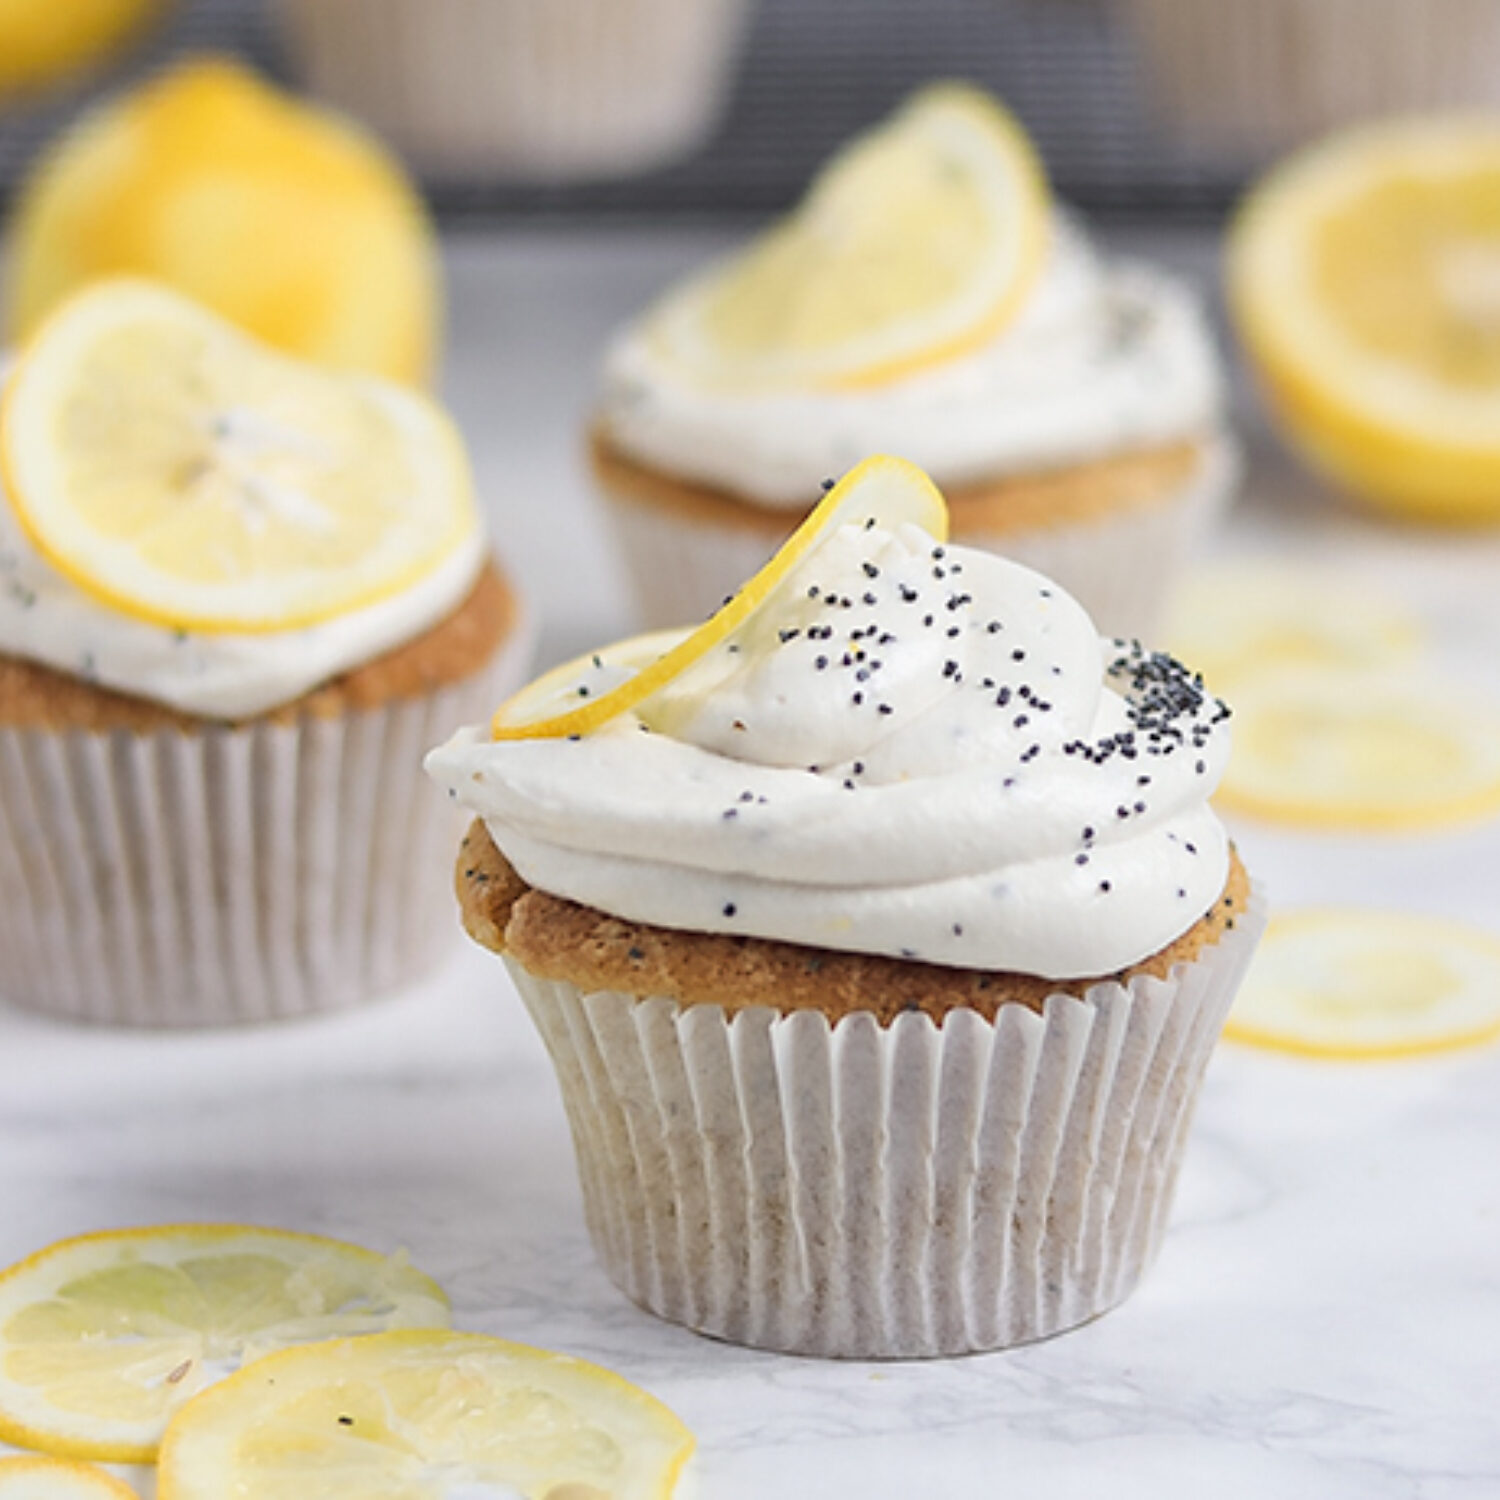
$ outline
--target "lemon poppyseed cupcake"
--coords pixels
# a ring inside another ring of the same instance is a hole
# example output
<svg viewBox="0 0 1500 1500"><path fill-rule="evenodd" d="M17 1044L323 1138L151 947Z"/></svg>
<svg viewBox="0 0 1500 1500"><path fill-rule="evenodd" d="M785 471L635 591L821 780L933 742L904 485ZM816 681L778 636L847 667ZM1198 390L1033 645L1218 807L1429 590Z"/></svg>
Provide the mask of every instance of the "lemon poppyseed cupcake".
<svg viewBox="0 0 1500 1500"><path fill-rule="evenodd" d="M1263 921L1261 902L1207 802L1228 755L1227 710L1173 659L1099 637L1082 607L1044 576L993 554L946 543L943 501L918 470L876 458L838 485L769 566L700 630L640 637L554 671L503 708L492 726L463 731L427 759L430 773L476 817L458 860L458 895L470 935L503 958L554 1059L574 1135L589 1227L606 1270L628 1295L659 1315L724 1339L791 1352L850 1357L928 1356L1002 1347L1063 1331L1127 1296L1159 1247L1201 1075Z"/></svg>
<svg viewBox="0 0 1500 1500"><path fill-rule="evenodd" d="M1199 532L1229 497L1238 466L1223 419L1217 357L1196 301L1183 285L1147 265L1104 259L1074 219L1052 204L1040 164L1019 126L978 90L942 84L921 93L891 120L838 153L814 182L800 208L738 253L667 295L617 337L607 355L591 441L592 462L648 624L701 618L770 555L806 512L819 484L879 446L919 462L945 489L958 542L1003 553L1051 575L1077 596L1109 633L1149 636L1179 566Z"/></svg>
<svg viewBox="0 0 1500 1500"><path fill-rule="evenodd" d="M54 316L9 375L0 427L7 490L0 505L0 942L7 959L0 999L65 1017L146 1026L258 1021L349 1005L425 973L451 931L438 892L456 828L418 770L437 727L480 711L523 675L526 634L517 597L487 553L461 443L447 419L424 398L374 380L329 376L267 351L175 293L144 283L114 281L82 294Z"/></svg>

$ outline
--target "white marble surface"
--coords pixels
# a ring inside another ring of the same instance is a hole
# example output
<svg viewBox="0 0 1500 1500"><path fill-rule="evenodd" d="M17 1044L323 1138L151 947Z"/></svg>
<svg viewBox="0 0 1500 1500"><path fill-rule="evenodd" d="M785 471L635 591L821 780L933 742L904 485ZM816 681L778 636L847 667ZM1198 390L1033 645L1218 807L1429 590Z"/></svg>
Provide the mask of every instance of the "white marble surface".
<svg viewBox="0 0 1500 1500"><path fill-rule="evenodd" d="M657 1322L623 1301L594 1265L583 1228L566 1128L544 1056L496 962L456 940L451 965L428 985L349 1016L250 1033L157 1036L64 1029L0 1008L0 1264L62 1236L106 1226L192 1219L259 1221L405 1248L450 1290L459 1324L598 1358L656 1391L697 1431L699 1500L1024 1494L1051 1500L1494 1500L1500 1489L1500 1048L1405 1064L1332 1067L1222 1046L1210 1070L1168 1240L1157 1266L1131 1302L1088 1327L1026 1350L946 1362L877 1366L809 1362L723 1347ZM469 435L502 545L531 584L548 659L620 633L626 624L623 586L596 526L578 446L593 353L612 322L717 241L712 233L615 231L568 237L545 232L461 240L451 247L454 336L448 393ZM1416 534L1359 519L1332 503L1257 438L1251 492L1217 547L1336 558L1423 608L1454 661L1500 693L1500 539ZM1331 900L1450 912L1500 931L1500 826L1494 823L1438 838L1326 839L1237 826L1247 857L1281 906ZM1204 274L1208 247L1170 239L1152 247Z"/></svg>

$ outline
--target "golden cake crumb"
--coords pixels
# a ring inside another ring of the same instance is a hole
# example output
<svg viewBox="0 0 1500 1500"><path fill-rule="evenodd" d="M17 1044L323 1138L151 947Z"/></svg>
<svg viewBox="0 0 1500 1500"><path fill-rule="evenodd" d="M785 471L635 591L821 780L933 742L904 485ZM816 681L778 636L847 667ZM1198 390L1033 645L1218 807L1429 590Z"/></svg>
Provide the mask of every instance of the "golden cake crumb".
<svg viewBox="0 0 1500 1500"><path fill-rule="evenodd" d="M996 534L1100 516L1134 513L1173 499L1207 460L1205 444L1188 440L1063 467L944 488L953 535ZM773 541L785 535L799 517L792 511L758 505L721 489L651 469L623 455L597 428L590 436L590 457L596 476L609 493L626 502L696 520L761 533Z"/></svg>
<svg viewBox="0 0 1500 1500"><path fill-rule="evenodd" d="M475 941L497 953L507 952L538 978L571 982L586 993L607 990L671 997L684 1004L716 1004L730 1011L762 1006L786 1012L815 1008L833 1021L853 1011L872 1012L882 1025L906 1011L920 1011L939 1021L952 1010L969 1008L991 1021L1002 1004L1016 1003L1038 1012L1052 993L1080 995L1100 979L1124 982L1141 975L1164 976L1215 943L1249 905L1250 881L1235 852L1224 891L1209 912L1177 940L1140 963L1117 973L1070 980L1050 980L1031 975L965 969L815 948L757 938L679 931L622 920L529 887L499 851L484 824L476 819L463 840L456 869L456 886L465 928Z"/></svg>
<svg viewBox="0 0 1500 1500"><path fill-rule="evenodd" d="M422 695L475 673L517 624L520 599L492 560L487 563L465 600L450 614L422 634L388 652L339 675L298 698L255 718L255 722L290 723L306 716L328 718ZM217 721L194 716L136 697L107 689L40 664L0 654L0 727L105 733L120 731L141 734L169 731L192 734Z"/></svg>

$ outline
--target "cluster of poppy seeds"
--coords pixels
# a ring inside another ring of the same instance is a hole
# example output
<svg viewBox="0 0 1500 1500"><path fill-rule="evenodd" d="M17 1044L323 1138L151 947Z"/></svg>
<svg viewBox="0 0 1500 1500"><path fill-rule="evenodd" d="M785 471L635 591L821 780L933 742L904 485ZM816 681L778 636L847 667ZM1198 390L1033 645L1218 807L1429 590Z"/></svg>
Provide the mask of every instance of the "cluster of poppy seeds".
<svg viewBox="0 0 1500 1500"><path fill-rule="evenodd" d="M1062 754L1102 766L1116 756L1125 761L1205 750L1216 727L1229 716L1229 708L1207 694L1201 678L1166 653L1148 651L1137 641L1119 641L1105 672L1122 690L1129 727L1091 742L1076 738L1059 746ZM844 633L825 623L779 629L776 642L783 647L800 640L821 645L842 637L845 649L833 645L810 658L818 673L847 673L850 706L889 717L895 708L878 697L876 677L885 663L877 652L896 643L897 634L875 619ZM957 639L966 627L994 636L1006 631L1000 618L972 619L973 596L948 582L963 570L939 544L929 555L933 582L946 585L940 610L923 590L899 580L890 599L906 606L921 606L911 612L921 631L940 629L946 639ZM992 697L995 708L1009 712L1012 729L1023 730L1055 706L1032 683L1004 684L987 675L969 686ZM858 602L873 608L882 601L875 588L883 573L876 563L865 560L861 570L872 586L858 599L811 583L804 596L829 610L853 610ZM1088 866L1098 835L1096 827L1084 826L1074 864ZM746 790L721 815L725 822L738 820L742 807L765 804L767 799ZM956 687L966 680L958 658L945 657L940 670L945 683ZM1114 809L1120 822L1148 812L1145 794ZM854 760L841 785L854 792L865 764ZM1044 745L1035 741L1021 750L1018 760L1025 765L1040 757ZM731 901L720 907L724 918L735 918L739 908ZM1027 650L1018 646L1009 653L1014 663L1027 661ZM1150 787L1152 776L1144 770L1135 778L1138 788ZM1194 764L1197 775L1207 774L1208 762L1200 753ZM1095 887L1102 896L1112 891L1111 881L1101 878ZM1051 587L1041 587L1038 596L1049 599L1056 595ZM1046 669L1052 679L1063 674L1055 662ZM1007 775L1002 785L1013 788L1018 778ZM1186 853L1196 855L1196 847L1187 842ZM954 936L962 936L962 925L954 924Z"/></svg>

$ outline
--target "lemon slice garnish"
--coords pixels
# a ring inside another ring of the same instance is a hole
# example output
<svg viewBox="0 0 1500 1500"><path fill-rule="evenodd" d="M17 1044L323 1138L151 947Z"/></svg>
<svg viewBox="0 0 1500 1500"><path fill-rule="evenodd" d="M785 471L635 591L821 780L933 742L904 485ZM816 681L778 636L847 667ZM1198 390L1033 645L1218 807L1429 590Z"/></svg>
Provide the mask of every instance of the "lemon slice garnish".
<svg viewBox="0 0 1500 1500"><path fill-rule="evenodd" d="M681 674L748 621L772 599L791 571L825 536L845 525L876 525L888 531L902 524L916 524L939 541L947 540L947 508L941 494L921 470L904 460L877 454L850 470L826 495L768 563L701 626L687 634L661 632L613 647L607 665L639 665L649 641L665 650L619 684L597 695L578 679L578 662L556 669L502 705L492 720L492 734L495 739L551 738L588 733L645 700ZM630 662L615 654L626 646L635 654Z"/></svg>
<svg viewBox="0 0 1500 1500"><path fill-rule="evenodd" d="M1500 118L1464 116L1390 121L1355 129L1298 154L1272 173L1250 196L1231 235L1228 260L1230 301L1244 340L1260 368L1272 405L1309 458L1352 491L1392 510L1424 517L1474 521L1500 518L1500 183Z"/></svg>
<svg viewBox="0 0 1500 1500"><path fill-rule="evenodd" d="M584 1361L478 1334L408 1331L308 1346L270 1356L201 1395L176 1415L161 1451L158 1500L312 1500L316 1496L433 1498L521 1493L529 1500L667 1500L695 1446L691 1433L664 1405L620 1376Z"/></svg>
<svg viewBox="0 0 1500 1500"><path fill-rule="evenodd" d="M1355 831L1415 830L1482 818L1500 810L1500 714L1471 692L1427 674L1399 671L1340 674L1290 670L1249 676L1239 681L1234 694L1235 749L1216 798L1225 809L1304 826Z"/></svg>
<svg viewBox="0 0 1500 1500"><path fill-rule="evenodd" d="M431 403L408 390L366 378L328 374L269 351L206 310L161 286L116 280L87 289L57 312L27 349L6 388L0 419L0 451L9 498L28 536L50 563L84 590L128 614L160 624L197 630L268 631L309 625L393 596L432 573L474 539L477 519L466 455L452 423Z"/></svg>
<svg viewBox="0 0 1500 1500"><path fill-rule="evenodd" d="M886 381L961 353L994 336L1018 312L1045 259L1050 229L1049 195L1043 168L1023 129L1010 114L978 88L949 83L920 90L893 118L847 145L820 171L797 210L735 257L667 297L647 318L646 337L695 379L733 386L856 386Z"/></svg>
<svg viewBox="0 0 1500 1500"><path fill-rule="evenodd" d="M0 1274L0 1439L64 1456L131 1462L150 1462L171 1413L209 1383L258 1355L291 1343L399 1328L447 1326L449 1307L439 1287L402 1260L315 1236L239 1226L188 1225L110 1232L60 1242Z"/></svg>
<svg viewBox="0 0 1500 1500"><path fill-rule="evenodd" d="M1402 912L1349 909L1320 909L1287 914L1271 921L1236 1000L1224 1033L1230 1039L1310 1056L1356 1060L1406 1057L1476 1045L1500 1037L1500 938L1460 923Z"/></svg>
<svg viewBox="0 0 1500 1500"><path fill-rule="evenodd" d="M1421 648L1426 630L1416 616L1383 594L1328 570L1298 567L1279 559L1208 566L1178 591L1169 616L1167 639L1174 655L1194 666L1217 693L1231 692L1248 675L1289 670L1358 671L1410 661Z"/></svg>
<svg viewBox="0 0 1500 1500"><path fill-rule="evenodd" d="M136 1492L119 1479L94 1465L52 1457L26 1456L0 1459L0 1500L137 1500Z"/></svg>

